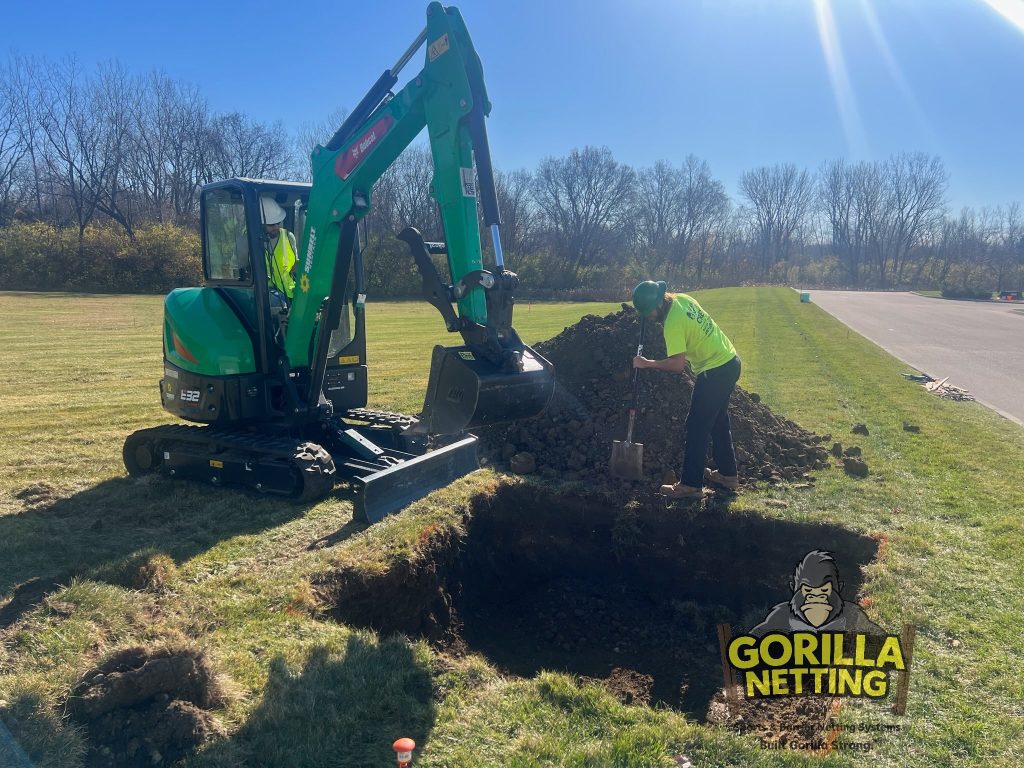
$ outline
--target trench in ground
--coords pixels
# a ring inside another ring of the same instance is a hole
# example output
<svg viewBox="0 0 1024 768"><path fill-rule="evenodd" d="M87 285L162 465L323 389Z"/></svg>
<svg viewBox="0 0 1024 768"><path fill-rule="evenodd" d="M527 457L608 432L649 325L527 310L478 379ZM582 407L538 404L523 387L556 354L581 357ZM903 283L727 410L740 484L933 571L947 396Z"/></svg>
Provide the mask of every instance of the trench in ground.
<svg viewBox="0 0 1024 768"><path fill-rule="evenodd" d="M495 494L474 498L465 536L433 536L430 557L416 565L400 563L384 576L341 575L331 582L333 617L350 624L423 636L452 650L479 653L502 672L530 678L542 670L556 670L603 681L627 703L665 704L703 722L723 683L716 624L730 623L736 635L761 621L772 606L789 598L787 584L798 561L811 549L834 552L847 599L856 599L862 585L861 568L876 556L877 541L831 524L790 522L731 512L726 506L667 508L657 502L626 508L599 498L560 494L532 483L501 485Z"/></svg>

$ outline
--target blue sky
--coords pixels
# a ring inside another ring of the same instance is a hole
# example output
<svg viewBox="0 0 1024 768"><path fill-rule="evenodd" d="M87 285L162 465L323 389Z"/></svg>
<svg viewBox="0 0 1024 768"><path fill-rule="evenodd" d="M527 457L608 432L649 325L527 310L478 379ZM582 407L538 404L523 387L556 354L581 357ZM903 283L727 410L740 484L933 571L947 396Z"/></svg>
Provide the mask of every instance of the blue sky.
<svg viewBox="0 0 1024 768"><path fill-rule="evenodd" d="M503 169L533 168L540 159L589 144L609 146L618 160L642 167L662 158L678 164L689 152L705 159L733 195L742 171L762 164L793 162L814 170L827 158L880 159L903 149L941 154L950 173L951 209L1024 201L1024 31L1024 0L573 0L463 0L459 5L482 58L493 108L489 128L495 165ZM116 58L138 73L156 69L198 85L216 110L240 110L264 120L281 120L290 128L324 117L340 106L353 106L385 67L389 67L424 25L425 0L266 2L52 2L10 3L0 33L0 51L57 58L74 52L85 65Z"/></svg>

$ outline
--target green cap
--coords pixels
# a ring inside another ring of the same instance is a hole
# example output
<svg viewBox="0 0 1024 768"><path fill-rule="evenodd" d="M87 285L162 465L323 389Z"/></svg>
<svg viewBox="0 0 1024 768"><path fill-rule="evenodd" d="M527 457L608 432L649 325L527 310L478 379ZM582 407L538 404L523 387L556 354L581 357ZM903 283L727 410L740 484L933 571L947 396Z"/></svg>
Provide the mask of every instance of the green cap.
<svg viewBox="0 0 1024 768"><path fill-rule="evenodd" d="M645 281L640 283L634 288L633 295L633 303L636 310L641 316L645 316L660 306L664 298L667 288L666 282L662 281Z"/></svg>

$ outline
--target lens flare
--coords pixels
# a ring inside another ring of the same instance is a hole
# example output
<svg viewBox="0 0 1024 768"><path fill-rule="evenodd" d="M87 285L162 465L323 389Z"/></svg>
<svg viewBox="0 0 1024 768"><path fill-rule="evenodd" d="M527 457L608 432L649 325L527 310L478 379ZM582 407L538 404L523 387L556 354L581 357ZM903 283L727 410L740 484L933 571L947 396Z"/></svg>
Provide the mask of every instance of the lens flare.
<svg viewBox="0 0 1024 768"><path fill-rule="evenodd" d="M859 0L860 8L877 50L891 79L898 89L904 103L914 117L928 144L933 147L940 148L941 144L918 99L903 72L893 52L874 8L873 0Z"/></svg>
<svg viewBox="0 0 1024 768"><path fill-rule="evenodd" d="M845 62L836 28L830 0L815 0L814 5L819 37L832 85L833 91L849 150L856 155L863 155L867 153L867 144L863 127L853 90L848 76Z"/></svg>

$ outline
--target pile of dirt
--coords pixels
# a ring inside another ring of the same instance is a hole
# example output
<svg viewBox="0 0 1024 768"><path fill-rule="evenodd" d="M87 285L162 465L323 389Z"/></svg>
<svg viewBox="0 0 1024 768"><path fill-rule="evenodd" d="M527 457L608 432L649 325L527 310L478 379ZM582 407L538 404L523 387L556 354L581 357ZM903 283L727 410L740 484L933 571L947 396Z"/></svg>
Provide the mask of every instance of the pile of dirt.
<svg viewBox="0 0 1024 768"><path fill-rule="evenodd" d="M833 725L842 700L837 697L823 696L796 696L777 698L746 699L738 688L735 704L729 706L724 688L715 695L708 708L707 722L757 737L763 748L769 749L809 751L824 755L830 751L840 731Z"/></svg>
<svg viewBox="0 0 1024 768"><path fill-rule="evenodd" d="M484 450L491 461L520 474L538 473L567 480L579 480L591 485L622 484L607 475L612 440L625 440L631 385L631 362L636 352L640 326L638 314L624 303L621 311L604 317L587 315L555 337L537 345L536 350L555 365L557 384L551 403L539 417L482 431ZM804 479L808 470L829 466L828 451L819 445L832 436L818 436L773 413L757 396L738 387L731 398L729 410L741 482L780 482ZM646 369L640 371L639 407L632 439L644 445L644 472L651 483L668 482L670 473L677 472L683 456L684 425L695 381L689 371L681 375ZM649 322L646 331L644 357L659 359L666 356L661 323Z"/></svg>
<svg viewBox="0 0 1024 768"><path fill-rule="evenodd" d="M223 692L203 653L190 648L170 648L152 649L133 647L116 653L85 674L69 695L67 707L73 718L86 728L90 746L87 762L89 768L125 767L170 765L191 752L220 729L208 710L223 704Z"/></svg>

